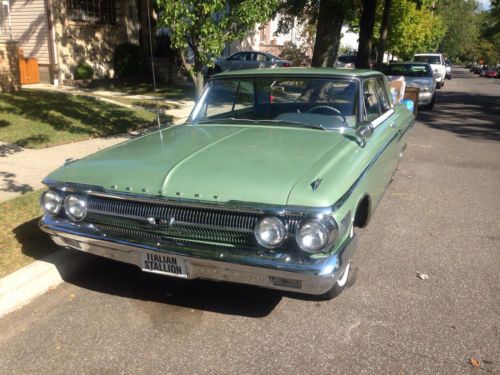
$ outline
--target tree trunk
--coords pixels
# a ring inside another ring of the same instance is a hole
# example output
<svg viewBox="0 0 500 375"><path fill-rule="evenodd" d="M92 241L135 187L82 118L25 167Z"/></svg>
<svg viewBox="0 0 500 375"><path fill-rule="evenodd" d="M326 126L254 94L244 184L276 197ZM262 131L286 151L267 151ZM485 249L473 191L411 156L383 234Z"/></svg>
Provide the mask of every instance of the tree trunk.
<svg viewBox="0 0 500 375"><path fill-rule="evenodd" d="M344 0L321 0L320 4L317 27L314 49L311 65L315 67L324 67L333 66L337 55L341 38L340 36L346 10L346 5Z"/></svg>
<svg viewBox="0 0 500 375"><path fill-rule="evenodd" d="M371 67L371 56L373 33L375 22L377 3L378 0L362 0L362 6L363 6L360 23L360 27L358 51L357 55L356 68L366 69Z"/></svg>
<svg viewBox="0 0 500 375"><path fill-rule="evenodd" d="M201 71L197 71L199 72L196 72L196 81L193 83L195 83L196 93L196 99L199 99L203 91L204 87L204 76L202 72Z"/></svg>
<svg viewBox="0 0 500 375"><path fill-rule="evenodd" d="M387 38L389 23L390 12L392 0L384 0L384 9L382 22L381 27L378 47L377 64L377 69L382 71L383 67L383 60L385 52Z"/></svg>

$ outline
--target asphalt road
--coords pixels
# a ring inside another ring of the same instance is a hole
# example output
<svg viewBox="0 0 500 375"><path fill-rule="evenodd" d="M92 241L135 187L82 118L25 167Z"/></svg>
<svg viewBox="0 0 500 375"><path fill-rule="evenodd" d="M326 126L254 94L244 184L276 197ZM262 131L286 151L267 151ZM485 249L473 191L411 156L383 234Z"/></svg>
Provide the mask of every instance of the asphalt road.
<svg viewBox="0 0 500 375"><path fill-rule="evenodd" d="M255 374L500 374L500 81L480 78L457 68L453 77L439 93L433 112L421 112L398 171L368 228L361 233L360 246L354 258L355 281L340 297L327 302L257 288L201 281L185 282L142 273L134 267L98 259L84 273L0 320L0 374L123 374L147 373L156 374ZM470 357L478 358L480 368L471 367ZM428 274L428 279L418 279L417 273Z"/></svg>

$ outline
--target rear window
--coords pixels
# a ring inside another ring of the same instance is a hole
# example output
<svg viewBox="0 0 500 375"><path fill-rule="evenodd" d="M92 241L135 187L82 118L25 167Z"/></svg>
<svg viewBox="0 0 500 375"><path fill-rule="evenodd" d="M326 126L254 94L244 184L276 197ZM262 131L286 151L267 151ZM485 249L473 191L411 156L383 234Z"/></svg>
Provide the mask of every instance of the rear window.
<svg viewBox="0 0 500 375"><path fill-rule="evenodd" d="M352 55L342 55L344 56L339 56L337 60L340 62L345 63L352 63L356 61L356 56Z"/></svg>
<svg viewBox="0 0 500 375"><path fill-rule="evenodd" d="M426 55L421 55L417 56L414 56L413 61L418 62L425 62L431 64L441 64L441 61L440 56Z"/></svg>
<svg viewBox="0 0 500 375"><path fill-rule="evenodd" d="M384 74L391 76L419 77L432 77L432 72L428 65L417 64L413 65L407 64L396 64L394 65L390 65L384 70Z"/></svg>

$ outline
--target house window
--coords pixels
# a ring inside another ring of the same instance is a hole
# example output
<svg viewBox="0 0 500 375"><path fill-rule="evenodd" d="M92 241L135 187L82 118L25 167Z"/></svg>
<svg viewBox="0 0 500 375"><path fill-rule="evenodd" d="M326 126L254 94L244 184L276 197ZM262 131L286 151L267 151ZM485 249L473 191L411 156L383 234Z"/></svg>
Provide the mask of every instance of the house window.
<svg viewBox="0 0 500 375"><path fill-rule="evenodd" d="M69 19L77 21L85 21L90 22L111 24L115 22L115 0L66 0L67 8L67 15Z"/></svg>

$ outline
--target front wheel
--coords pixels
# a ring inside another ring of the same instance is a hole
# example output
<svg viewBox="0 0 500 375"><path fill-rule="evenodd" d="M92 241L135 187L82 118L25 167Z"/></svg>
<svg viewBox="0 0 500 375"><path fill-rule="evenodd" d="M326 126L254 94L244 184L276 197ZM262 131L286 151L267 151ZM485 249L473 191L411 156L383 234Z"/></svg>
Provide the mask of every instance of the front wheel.
<svg viewBox="0 0 500 375"><path fill-rule="evenodd" d="M351 262L349 262L342 274L338 279L330 290L323 294L321 296L322 299L329 300L334 298L341 294L343 291L347 286L350 274L352 278L353 271L352 273L351 270Z"/></svg>
<svg viewBox="0 0 500 375"><path fill-rule="evenodd" d="M437 82L436 87L437 89L441 89L442 85L442 83L441 82Z"/></svg>

